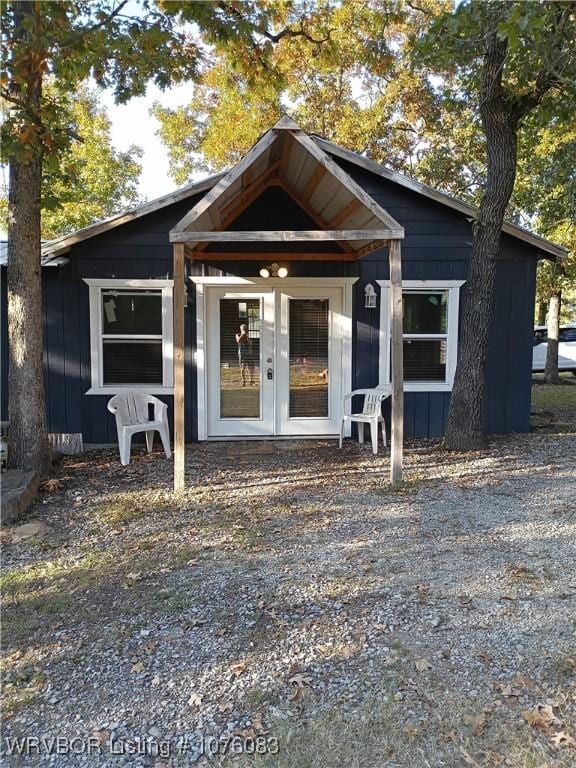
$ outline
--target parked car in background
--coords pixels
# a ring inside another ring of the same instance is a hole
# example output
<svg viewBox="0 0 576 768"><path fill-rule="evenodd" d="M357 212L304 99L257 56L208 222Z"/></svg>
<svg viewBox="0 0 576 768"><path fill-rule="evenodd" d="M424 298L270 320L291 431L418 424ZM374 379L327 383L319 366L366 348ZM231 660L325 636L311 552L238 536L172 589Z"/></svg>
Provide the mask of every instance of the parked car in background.
<svg viewBox="0 0 576 768"><path fill-rule="evenodd" d="M576 324L572 325L561 325L559 333L559 342L558 365L559 371L570 371L576 376ZM536 326L534 330L533 347L533 372L540 372L544 371L546 363L548 341L547 330L546 326Z"/></svg>

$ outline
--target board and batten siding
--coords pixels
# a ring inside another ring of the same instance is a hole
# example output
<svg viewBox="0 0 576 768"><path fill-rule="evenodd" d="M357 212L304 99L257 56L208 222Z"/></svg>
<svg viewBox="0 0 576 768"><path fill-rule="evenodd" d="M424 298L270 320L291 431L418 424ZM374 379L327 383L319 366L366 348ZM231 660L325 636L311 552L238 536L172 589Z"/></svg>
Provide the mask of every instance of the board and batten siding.
<svg viewBox="0 0 576 768"><path fill-rule="evenodd" d="M191 197L73 246L65 267L44 269L45 361L48 419L50 432L82 432L85 443L116 443L116 430L113 416L107 410L108 395L85 395L91 384L88 291L84 278L163 279L172 277L172 247L167 239L169 231L200 199ZM532 336L536 264L535 248L504 234L497 269L495 300L486 373L486 430L489 434L529 430ZM472 235L470 223L462 214L339 159L338 163L405 228L406 236L402 246L402 271L405 280L466 280ZM364 285L372 281L380 298L377 280L389 280L388 253L385 248L363 258L360 262L290 262L290 273L292 277L359 276L354 288L353 317L353 388L377 385L379 373L380 310L364 309ZM444 434L450 396L448 392L406 392L405 397L405 436L420 438L438 438ZM187 441L196 440L195 287L190 283L185 314L185 419ZM187 275L256 275L260 266L259 261L215 262L187 262ZM267 229L288 209L271 199L265 204L258 202L242 215L244 228ZM309 228L307 214L298 215L291 206L290 220L284 221L283 228ZM6 376L5 322L2 323L2 384ZM172 396L161 396L169 406L169 421L173 423ZM7 390L2 386L2 414L6 412ZM466 299L466 285L461 290L460 313ZM5 319L5 282L3 278L2 312Z"/></svg>

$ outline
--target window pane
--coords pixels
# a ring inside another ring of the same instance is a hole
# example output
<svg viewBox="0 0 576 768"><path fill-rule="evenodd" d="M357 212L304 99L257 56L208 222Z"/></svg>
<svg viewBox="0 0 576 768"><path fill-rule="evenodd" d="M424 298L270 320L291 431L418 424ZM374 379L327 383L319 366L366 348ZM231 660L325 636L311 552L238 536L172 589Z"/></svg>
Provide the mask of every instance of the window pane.
<svg viewBox="0 0 576 768"><path fill-rule="evenodd" d="M566 328L564 329L560 329L559 334L559 342L576 342L576 328Z"/></svg>
<svg viewBox="0 0 576 768"><path fill-rule="evenodd" d="M290 299L289 307L289 417L328 417L328 320L329 302L325 299Z"/></svg>
<svg viewBox="0 0 576 768"><path fill-rule="evenodd" d="M220 418L260 418L261 363L260 358L261 304L259 299L248 299L240 301L233 299L220 299Z"/></svg>
<svg viewBox="0 0 576 768"><path fill-rule="evenodd" d="M136 293L127 291L102 290L102 310L103 334L132 335L162 335L162 296L160 291Z"/></svg>
<svg viewBox="0 0 576 768"><path fill-rule="evenodd" d="M404 361L404 380L409 381L445 381L446 371L446 358L447 340L424 340L404 339L403 347Z"/></svg>
<svg viewBox="0 0 576 768"><path fill-rule="evenodd" d="M120 341L103 339L103 381L104 385L117 384L163 384L162 345L162 340L150 341L124 340Z"/></svg>
<svg viewBox="0 0 576 768"><path fill-rule="evenodd" d="M403 329L405 334L424 334L447 333L447 312L448 292L442 291L422 293L403 293Z"/></svg>

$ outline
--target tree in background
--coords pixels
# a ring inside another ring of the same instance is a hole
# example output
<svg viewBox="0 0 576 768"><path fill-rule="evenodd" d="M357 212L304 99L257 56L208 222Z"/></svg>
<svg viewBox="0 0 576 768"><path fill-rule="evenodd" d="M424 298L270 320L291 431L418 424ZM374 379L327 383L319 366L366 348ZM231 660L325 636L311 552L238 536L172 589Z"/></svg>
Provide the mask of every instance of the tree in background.
<svg viewBox="0 0 576 768"><path fill-rule="evenodd" d="M477 205L485 201L476 226L476 247L485 255L473 257L473 279L468 284L483 317L479 326L469 317L470 343L460 368L448 443L457 448L455 433L459 433L459 447L477 445L481 441L484 370L495 268L503 215L571 248L569 222L574 220L574 197L570 190L570 168L573 182L573 89L570 77L574 64L569 41L574 29L573 4L479 3L461 6L456 12L439 2L412 4L398 2L390 6L373 3L318 4L301 8L299 25L303 33L298 39L274 37L274 46L262 44L267 57L251 60L247 71L234 65L234 47L216 48L202 74L191 103L172 111L157 105L153 110L160 123L160 136L168 147L173 177L181 184L199 171L216 170L234 164L286 108L303 127ZM567 286L574 278L573 269L540 267L539 296L553 297L553 307L561 295L552 285ZM486 58L500 59L489 73ZM558 208L558 196L563 196L565 206ZM294 11L287 5L283 15Z"/></svg>
<svg viewBox="0 0 576 768"><path fill-rule="evenodd" d="M517 172L518 137L522 135L523 124L531 117L544 123L559 116L573 114L576 101L576 55L573 43L576 35L576 4L572 2L544 3L511 3L488 2L463 4L436 25L423 51L432 62L453 74L478 110L486 143L486 181L474 227L458 362L451 399L445 441L448 448L460 450L474 449L482 443L483 433L485 368L492 311L496 268L502 225L513 191Z"/></svg>
<svg viewBox="0 0 576 768"><path fill-rule="evenodd" d="M514 196L519 205L531 218L531 223L537 232L562 245L568 250L568 257L561 263L542 262L539 266L537 285L538 307L538 325L548 324L548 337L545 379L547 383L559 383L558 355L559 326L561 321L563 306L567 307L566 320L574 319L575 304L569 304L576 299L576 125L573 115L565 115L560 108L556 118L543 126L529 122L522 135L519 150L518 177Z"/></svg>
<svg viewBox="0 0 576 768"><path fill-rule="evenodd" d="M450 4L439 0L424 0L421 4L361 2L276 3L269 22L277 30L289 30L291 34L271 33L252 4L219 3L223 6L235 5L237 17L257 30L252 48L239 57L235 42L215 46L200 68L202 72L190 103L172 110L157 104L152 111L160 123L159 135L168 148L172 175L180 185L199 172L215 171L234 164L286 110L305 131L319 134L347 148L365 153L371 158L451 191L462 177L462 190L471 184L457 171L454 152L445 152L446 137L462 132L461 146L468 150L469 167L477 149L472 152L473 139L467 133L466 120L462 120L462 104L441 97L426 69L415 67L410 55L411 38L423 34ZM435 151L433 159L420 165Z"/></svg>
<svg viewBox="0 0 576 768"><path fill-rule="evenodd" d="M113 149L110 132L111 124L105 110L99 105L97 93L84 86L71 98L63 93L60 98L61 109L67 111L69 131L80 138L64 149L59 157L57 166L47 166L42 179L41 208L41 234L44 241L82 228L141 202L138 192L138 183L141 172L140 158L142 151L138 146L131 146L124 152ZM0 198L0 222L5 228L7 224L8 191L5 187Z"/></svg>
<svg viewBox="0 0 576 768"><path fill-rule="evenodd" d="M44 471L49 463L42 357L42 286L40 270L42 176L57 172L75 137L69 126L65 99L90 77L100 86L111 89L119 103L145 93L149 81L164 89L173 82L196 77L201 51L192 30L204 30L210 42L233 40L241 53L241 40L253 51L252 29L249 23L235 18L235 3L171 2L144 0L80 0L73 2L25 2L13 0L1 4L1 53L0 92L8 113L2 124L2 161L9 165L8 228L8 297L10 464L26 469Z"/></svg>

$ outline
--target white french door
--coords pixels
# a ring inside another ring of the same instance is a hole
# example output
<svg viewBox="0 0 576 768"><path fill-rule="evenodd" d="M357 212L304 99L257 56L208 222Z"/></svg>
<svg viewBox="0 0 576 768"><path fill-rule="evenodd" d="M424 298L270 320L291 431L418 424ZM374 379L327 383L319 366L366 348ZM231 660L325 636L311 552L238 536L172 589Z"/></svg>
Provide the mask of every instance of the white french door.
<svg viewBox="0 0 576 768"><path fill-rule="evenodd" d="M340 426L343 385L344 287L317 288L285 285L206 287L206 328L205 351L206 365L207 437L242 437L305 436L337 434Z"/></svg>

